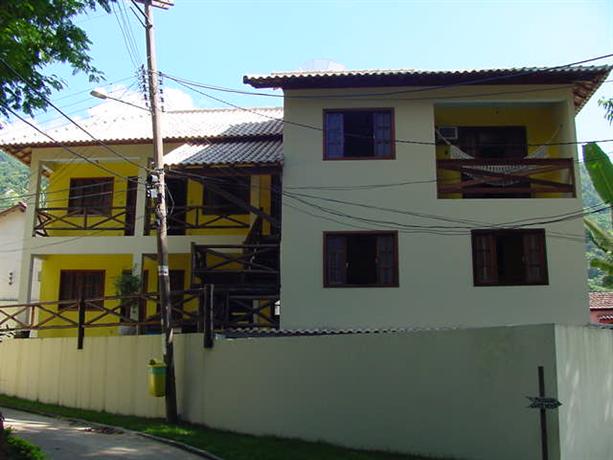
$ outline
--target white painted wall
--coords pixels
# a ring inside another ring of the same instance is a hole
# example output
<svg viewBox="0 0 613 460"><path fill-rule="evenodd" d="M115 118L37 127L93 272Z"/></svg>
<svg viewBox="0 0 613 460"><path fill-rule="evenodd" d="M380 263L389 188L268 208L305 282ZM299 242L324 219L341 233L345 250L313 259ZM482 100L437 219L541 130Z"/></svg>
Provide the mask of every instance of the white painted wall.
<svg viewBox="0 0 613 460"><path fill-rule="evenodd" d="M382 334L218 340L212 350L203 350L201 334L176 335L177 390L180 413L185 420L239 432L326 441L348 447L419 453L448 458L491 460L540 460L538 411L526 409L526 396L537 393L537 365L545 365L547 386L555 397L556 381L553 325ZM163 402L146 394L146 362L161 353L161 336L86 337L83 351L76 350L76 338L14 340L0 343L0 393L74 407L145 416L163 416ZM549 416L552 460L559 459L557 417L554 411Z"/></svg>
<svg viewBox="0 0 613 460"><path fill-rule="evenodd" d="M20 277L21 261L21 251L9 252L2 252L14 248L19 248L23 247L23 238L25 222L25 213L18 208L0 216L0 302L9 303L15 303L18 297Z"/></svg>
<svg viewBox="0 0 613 460"><path fill-rule="evenodd" d="M556 326L556 346L559 400L564 403L559 410L560 439L562 448L562 460L589 459L603 460L613 458L613 443L609 442L613 431L613 329L594 327L589 328Z"/></svg>
<svg viewBox="0 0 613 460"><path fill-rule="evenodd" d="M372 230L385 230L385 224L361 223L329 215L284 196L281 260L281 324L282 328L351 327L393 327L486 326L541 323L588 324L587 291L584 243L560 238L555 234L583 236L582 219L536 226L545 229L549 272L549 286L477 287L473 285L471 242L469 233L457 236L443 236L409 230L399 234L399 288L323 288L323 231L356 230L355 226ZM322 161L322 132L286 123L284 134L284 190L451 218L478 221L486 225L498 225L522 219L536 219L578 211L583 207L580 198L533 199L479 199L463 200L437 199L435 151L432 145L396 144L396 160L342 161ZM285 98L285 118L299 124L322 127L322 111L327 108L394 107L397 139L434 141L434 100L406 100L378 97L374 99ZM502 104L506 101L547 102L559 104L556 118L565 121L559 139L574 140L574 124L570 93L565 91L516 94L497 101ZM446 222L333 203L319 200L316 204L343 213L370 219L399 222L411 225L459 225ZM295 189L307 186L316 187L396 183L406 181L431 181L422 184L364 190L339 191ZM287 91L287 95L361 94L364 90L335 90ZM456 97L464 92L474 94L478 88L437 91L438 103L444 102L445 95ZM576 150L572 146L563 148L564 155L576 157ZM501 89L484 87L481 91L494 92ZM383 90L370 88L370 93ZM384 88L389 91L403 88ZM521 87L523 91L535 88Z"/></svg>

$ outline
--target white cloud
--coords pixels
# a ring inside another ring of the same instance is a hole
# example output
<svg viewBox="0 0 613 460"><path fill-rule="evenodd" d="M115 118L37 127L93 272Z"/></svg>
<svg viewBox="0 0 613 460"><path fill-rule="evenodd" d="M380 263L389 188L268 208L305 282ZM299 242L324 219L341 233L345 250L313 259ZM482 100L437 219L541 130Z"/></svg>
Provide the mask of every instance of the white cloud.
<svg viewBox="0 0 613 460"><path fill-rule="evenodd" d="M164 88L164 107L166 111L175 110L187 110L195 108L193 100L191 96L185 92L179 89L175 88Z"/></svg>

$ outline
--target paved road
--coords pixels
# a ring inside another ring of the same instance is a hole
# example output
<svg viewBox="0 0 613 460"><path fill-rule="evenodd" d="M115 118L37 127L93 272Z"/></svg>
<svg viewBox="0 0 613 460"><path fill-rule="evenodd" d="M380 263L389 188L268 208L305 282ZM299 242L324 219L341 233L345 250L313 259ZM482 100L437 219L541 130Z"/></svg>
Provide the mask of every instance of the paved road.
<svg viewBox="0 0 613 460"><path fill-rule="evenodd" d="M41 416L15 410L0 408L5 418L5 426L13 428L15 434L39 446L47 455L50 460L97 459L116 459L120 458L128 460L137 459L158 460L176 459L195 460L201 457L159 442L147 439L132 433L120 432L105 433L86 424L77 423L64 420Z"/></svg>

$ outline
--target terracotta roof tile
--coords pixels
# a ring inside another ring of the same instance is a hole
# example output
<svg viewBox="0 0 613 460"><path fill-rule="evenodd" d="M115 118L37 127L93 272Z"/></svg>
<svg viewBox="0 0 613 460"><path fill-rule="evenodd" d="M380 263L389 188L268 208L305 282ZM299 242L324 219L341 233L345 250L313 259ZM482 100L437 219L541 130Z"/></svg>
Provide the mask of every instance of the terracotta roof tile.
<svg viewBox="0 0 613 460"><path fill-rule="evenodd" d="M589 292L589 305L590 309L613 309L613 292Z"/></svg>

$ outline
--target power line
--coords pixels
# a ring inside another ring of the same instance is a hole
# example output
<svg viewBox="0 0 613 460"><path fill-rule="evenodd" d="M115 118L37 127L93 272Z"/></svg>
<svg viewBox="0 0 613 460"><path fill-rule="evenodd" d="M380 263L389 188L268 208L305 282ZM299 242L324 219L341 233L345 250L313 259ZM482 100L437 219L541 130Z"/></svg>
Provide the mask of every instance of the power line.
<svg viewBox="0 0 613 460"><path fill-rule="evenodd" d="M299 122L288 120L284 118L279 118L259 112L253 109L243 107L228 101L204 92L183 83L177 82L181 85L212 100L245 112L252 113L261 117L276 121L284 125L288 125L320 132L325 132L324 128ZM508 143L502 144L498 143L482 144L485 145L512 145L532 147L576 145L584 144L589 142L602 143L613 142L613 138L609 139L589 140L560 142L532 143ZM396 144L407 144L435 146L440 145L435 141L416 140L396 138L390 141ZM345 133L347 137L371 139L371 136Z"/></svg>
<svg viewBox="0 0 613 460"><path fill-rule="evenodd" d="M545 71L549 71L558 70L613 57L613 53L608 54L582 60L551 67L533 69L529 69L523 72L508 73L504 75L466 80L461 82L438 85L433 85L423 88L372 93L362 93L358 95L337 94L327 95L293 95L288 97L293 98L308 99L331 98L358 98L387 96L401 94L418 93L460 86L474 85L524 76ZM284 97L284 95L274 95L261 93L253 91L243 91L209 85L210 89L221 90L243 94L268 96L277 97ZM174 79L172 76L166 75L169 78Z"/></svg>
<svg viewBox="0 0 613 460"><path fill-rule="evenodd" d="M123 176L108 168L102 164L92 160L85 156L61 143L29 121L18 114L13 110L5 104L0 101L0 105L1 105L14 116L34 129L41 134L48 138L52 141L56 143L62 148L67 151L93 165L98 168L103 170L111 174L116 177L125 178L129 181L134 181L129 177ZM136 182L140 183L137 178Z"/></svg>
<svg viewBox="0 0 613 460"><path fill-rule="evenodd" d="M98 139L85 128L70 117L35 88L9 64L7 63L5 59L0 56L0 62L17 76L33 91L40 95L46 103L57 111L71 123L90 137L97 143L110 152L127 162L139 168L147 169L134 162L120 153L116 151ZM19 117L23 122L24 118ZM32 124L28 123L30 126L34 126ZM15 113L11 110L13 114Z"/></svg>
<svg viewBox="0 0 613 460"><path fill-rule="evenodd" d="M391 99L373 96L363 97L356 95L344 95L344 98L339 95L299 95L279 94L263 93L255 91L244 90L213 85L199 82L160 72L163 75L167 78L178 83L184 83L193 86L220 92L261 97L267 97L283 99L314 99L321 100L332 99L355 100L378 101L388 101ZM434 96L406 97L395 97L394 100L411 101L444 99L442 100L455 99L464 99L474 97L480 97L515 94L525 94L539 92L556 91L562 89L568 89L574 87L571 85L560 85L552 87L488 92L482 92L470 94L458 95ZM613 80L606 80L601 83L612 83ZM383 92L381 95L386 96ZM431 89L437 89L436 87Z"/></svg>

